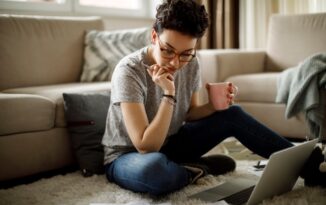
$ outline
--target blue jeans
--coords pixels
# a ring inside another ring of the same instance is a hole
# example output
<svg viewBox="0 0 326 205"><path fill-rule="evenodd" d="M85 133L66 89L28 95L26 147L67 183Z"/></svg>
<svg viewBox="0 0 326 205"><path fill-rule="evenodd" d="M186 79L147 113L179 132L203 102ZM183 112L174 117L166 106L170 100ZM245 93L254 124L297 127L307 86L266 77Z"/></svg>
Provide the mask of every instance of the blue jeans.
<svg viewBox="0 0 326 205"><path fill-rule="evenodd" d="M249 149L260 156L267 158L273 153L282 149L287 148L294 145L288 141L257 121L245 112L238 106L231 106L229 109L217 112L205 118L184 124L176 134L169 137L166 143L159 152L155 152L146 154L140 154L136 152L127 153L119 157L105 167L108 180L117 184L125 188L136 192L149 193L153 195L160 195L169 193L182 188L190 183L191 173L184 168L180 163L195 161L225 139L231 136L233 136Z"/></svg>

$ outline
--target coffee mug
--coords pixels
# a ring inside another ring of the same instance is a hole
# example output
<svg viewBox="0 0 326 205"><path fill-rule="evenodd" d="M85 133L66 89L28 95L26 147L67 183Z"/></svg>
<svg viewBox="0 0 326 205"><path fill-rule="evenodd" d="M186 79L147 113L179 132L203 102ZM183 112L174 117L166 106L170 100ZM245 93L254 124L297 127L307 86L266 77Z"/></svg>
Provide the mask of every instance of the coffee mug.
<svg viewBox="0 0 326 205"><path fill-rule="evenodd" d="M229 108L229 107L233 102L233 100L238 91L238 89L236 86L229 82L222 82L220 83L209 83L206 85L208 90L209 98L215 110L224 110Z"/></svg>

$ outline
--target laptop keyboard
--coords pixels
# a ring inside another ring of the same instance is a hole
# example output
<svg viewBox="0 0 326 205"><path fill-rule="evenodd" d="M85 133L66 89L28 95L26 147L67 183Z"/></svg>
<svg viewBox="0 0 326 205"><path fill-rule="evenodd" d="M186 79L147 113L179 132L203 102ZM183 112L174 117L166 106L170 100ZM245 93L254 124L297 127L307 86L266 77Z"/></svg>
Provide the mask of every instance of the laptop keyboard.
<svg viewBox="0 0 326 205"><path fill-rule="evenodd" d="M236 193L229 196L223 199L224 200L228 203L232 205L238 205L245 204L248 200L255 186L253 186L249 188Z"/></svg>

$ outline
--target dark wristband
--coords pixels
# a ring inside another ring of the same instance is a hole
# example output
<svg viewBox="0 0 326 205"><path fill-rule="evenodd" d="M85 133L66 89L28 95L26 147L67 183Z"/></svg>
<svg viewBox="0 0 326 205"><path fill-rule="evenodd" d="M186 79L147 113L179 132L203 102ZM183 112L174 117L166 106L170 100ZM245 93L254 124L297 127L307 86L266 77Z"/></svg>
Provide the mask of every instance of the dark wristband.
<svg viewBox="0 0 326 205"><path fill-rule="evenodd" d="M177 101L175 97L176 96L171 95L167 95L163 94L163 97L166 97L172 99L175 104Z"/></svg>

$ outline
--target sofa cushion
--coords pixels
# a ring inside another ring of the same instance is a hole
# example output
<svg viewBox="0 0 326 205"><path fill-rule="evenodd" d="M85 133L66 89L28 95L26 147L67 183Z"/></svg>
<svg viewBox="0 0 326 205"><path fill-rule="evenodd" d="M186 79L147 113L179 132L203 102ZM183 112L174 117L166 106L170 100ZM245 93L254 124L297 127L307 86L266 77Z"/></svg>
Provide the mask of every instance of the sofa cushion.
<svg viewBox="0 0 326 205"><path fill-rule="evenodd" d="M278 133L285 137L293 138L304 139L305 136L309 136L309 131L307 126L305 123L305 119L304 114L300 114L296 116L286 120L284 113L286 108L285 104L280 104L261 102L263 103L257 102L240 102L240 106L247 112L256 119L277 133Z"/></svg>
<svg viewBox="0 0 326 205"><path fill-rule="evenodd" d="M70 135L71 135L73 147L75 151L75 154L81 170L85 177L95 174L102 174L104 171L103 161L104 157L103 148L101 142L105 129L106 118L110 101L110 93L107 91L100 93L83 93L79 94L73 93L64 93L63 95L66 118Z"/></svg>
<svg viewBox="0 0 326 205"><path fill-rule="evenodd" d="M84 44L84 40L86 31L92 29L103 30L103 22L101 18L97 17L67 17L14 15L0 14L0 60L1 64L0 75L0 90L21 87L39 86L53 84L59 84L78 81L80 76L83 62Z"/></svg>
<svg viewBox="0 0 326 205"><path fill-rule="evenodd" d="M118 62L125 56L133 52L150 44L150 28L139 28L137 29L131 29L112 31L101 31L93 30L88 32L85 38L85 50L84 57L85 61L81 78L81 82L101 81L105 81L110 80L114 69Z"/></svg>
<svg viewBox="0 0 326 205"><path fill-rule="evenodd" d="M24 94L9 94L1 93L0 96L0 135L15 134L15 133L30 132L35 131L48 130L54 127L55 111L55 104L51 100L41 96Z"/></svg>
<svg viewBox="0 0 326 205"><path fill-rule="evenodd" d="M95 92L104 91L110 90L110 82L95 82L97 83L91 82L93 83L74 83L54 85L19 88L4 90L3 93L30 94L39 95L48 98L53 101L56 107L55 110L55 119L53 119L56 127L65 127L66 123L64 113L62 93L66 92L67 93Z"/></svg>
<svg viewBox="0 0 326 205"><path fill-rule="evenodd" d="M67 129L63 128L55 128L44 131L28 132L0 136L0 162L1 166L0 171L0 184L4 181L15 181L14 179L25 177L54 170L61 169L64 167L70 170L75 167L76 163L71 146L71 141ZM33 202L28 200L25 204L36 204ZM51 172L55 174L59 172ZM35 180L35 177L30 178ZM4 204L1 201L0 204ZM25 180L19 182L27 181Z"/></svg>
<svg viewBox="0 0 326 205"><path fill-rule="evenodd" d="M280 71L297 65L306 58L316 53L325 52L326 48L326 13L317 13L313 14L298 14L288 15L276 14L271 17L269 26L267 46L267 57L266 62L267 70L272 71Z"/></svg>
<svg viewBox="0 0 326 205"><path fill-rule="evenodd" d="M238 75L227 78L226 80L231 82L238 86L239 90L237 95L235 101L254 102L270 102L275 103L275 101L277 90L277 79L280 73L258 73L256 74L250 74Z"/></svg>

